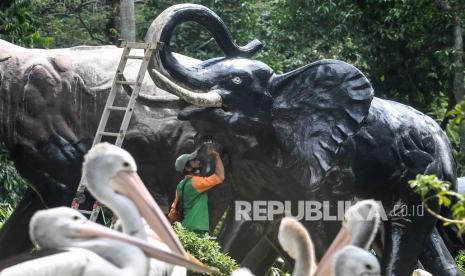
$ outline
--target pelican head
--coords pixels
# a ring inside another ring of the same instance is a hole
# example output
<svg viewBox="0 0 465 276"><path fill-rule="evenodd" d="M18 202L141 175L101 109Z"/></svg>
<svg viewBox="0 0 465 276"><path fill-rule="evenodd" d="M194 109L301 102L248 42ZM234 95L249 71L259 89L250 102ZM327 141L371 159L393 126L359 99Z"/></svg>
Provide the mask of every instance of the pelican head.
<svg viewBox="0 0 465 276"><path fill-rule="evenodd" d="M137 168L136 162L128 152L120 148L108 143L100 143L93 147L84 157L83 172L87 180L86 186L94 196L104 200L113 192L118 192L123 194L127 194L128 184L128 178L136 178ZM104 184L108 182L108 186Z"/></svg>
<svg viewBox="0 0 465 276"><path fill-rule="evenodd" d="M123 245L127 251L131 247L129 256L136 257L140 250L140 254L145 258L143 252L149 257L175 265L183 266L196 271L215 274L217 271L205 266L197 261L187 259L183 256L171 253L150 244L146 241L115 231L88 220L79 211L66 207L57 207L36 212L31 219L29 229L31 240L42 249L63 249L71 247L85 248L93 251L102 249L101 243L120 242L119 248L123 251ZM111 254L114 252L103 252L106 254Z"/></svg>
<svg viewBox="0 0 465 276"><path fill-rule="evenodd" d="M91 148L84 158L83 170L83 174L86 178L86 185L90 192L100 201L112 209L121 220L123 225L123 231L129 235L144 239L147 238L143 225L141 225L140 215L145 218L150 227L169 248L173 252L183 256L187 256L179 240L176 236L164 213L152 197L137 173L137 167L135 161L129 153L123 149L114 145L107 143L100 143Z"/></svg>
<svg viewBox="0 0 465 276"><path fill-rule="evenodd" d="M381 270L380 265L376 257L367 251L361 248L350 245L346 245L343 249L339 251L334 255L333 262L333 267L334 275L339 276L339 275L350 276L381 276Z"/></svg>
<svg viewBox="0 0 465 276"><path fill-rule="evenodd" d="M83 215L75 210L65 207L58 207L56 208L38 211L32 216L29 226L29 234L32 242L42 249L57 249L71 246L75 242L78 235L78 231L79 227L85 224L87 220Z"/></svg>

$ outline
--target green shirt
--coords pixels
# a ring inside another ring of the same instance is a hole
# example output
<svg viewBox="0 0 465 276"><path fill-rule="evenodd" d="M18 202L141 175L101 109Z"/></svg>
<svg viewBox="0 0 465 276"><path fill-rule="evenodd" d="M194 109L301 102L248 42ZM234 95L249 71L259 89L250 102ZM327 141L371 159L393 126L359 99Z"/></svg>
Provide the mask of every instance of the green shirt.
<svg viewBox="0 0 465 276"><path fill-rule="evenodd" d="M186 230L195 231L209 231L209 224L208 201L208 196L206 192L200 193L195 190L192 186L192 180L191 178L185 179L179 182L177 186L177 191L179 200L184 199L184 218L181 223ZM184 196L182 190L182 186L184 182L186 183L184 189Z"/></svg>

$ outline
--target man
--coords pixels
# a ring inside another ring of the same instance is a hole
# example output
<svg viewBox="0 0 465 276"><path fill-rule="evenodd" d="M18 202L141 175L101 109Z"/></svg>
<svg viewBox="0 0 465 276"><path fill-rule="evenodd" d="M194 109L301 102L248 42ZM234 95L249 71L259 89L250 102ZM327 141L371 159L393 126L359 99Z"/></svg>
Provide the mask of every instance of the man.
<svg viewBox="0 0 465 276"><path fill-rule="evenodd" d="M203 165L197 158L197 150L190 154L184 154L178 157L175 163L176 170L184 174L184 178L177 186L175 198L168 215L169 219L173 222L177 219L176 207L181 198L184 203L184 218L181 223L185 229L201 234L208 233L209 229L208 198L207 191L216 185L221 184L224 180L224 166L219 154L216 150L209 146L206 152L215 159L215 172L211 175L207 177L202 177L198 175Z"/></svg>

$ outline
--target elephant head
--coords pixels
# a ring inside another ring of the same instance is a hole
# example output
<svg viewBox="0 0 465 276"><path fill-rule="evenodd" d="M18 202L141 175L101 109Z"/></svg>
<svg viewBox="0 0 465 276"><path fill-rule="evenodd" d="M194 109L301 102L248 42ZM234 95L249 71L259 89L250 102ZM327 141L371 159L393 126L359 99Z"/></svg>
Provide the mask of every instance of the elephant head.
<svg viewBox="0 0 465 276"><path fill-rule="evenodd" d="M265 144L276 143L272 145L286 149L282 152L292 153L278 157L272 161L294 167L296 160L307 163L301 178L313 184L321 180L324 174L334 165L336 153L340 144L357 131L368 114L373 94L373 90L367 78L357 69L351 65L337 60L321 60L285 74L277 74L267 65L251 58L261 47L260 41L254 40L243 47L236 46L231 34L220 18L212 11L205 7L191 4L174 5L165 11L152 23L145 40L163 42L163 48L152 58L151 65L154 69L149 73L159 86L198 107L186 109L178 115L178 119L199 122L218 135L228 133L225 140L245 136L255 138ZM174 28L185 21L193 21L204 26L212 35L226 56L207 60L193 67L187 67L180 64L170 51L170 42ZM228 144L227 140L220 143Z"/></svg>

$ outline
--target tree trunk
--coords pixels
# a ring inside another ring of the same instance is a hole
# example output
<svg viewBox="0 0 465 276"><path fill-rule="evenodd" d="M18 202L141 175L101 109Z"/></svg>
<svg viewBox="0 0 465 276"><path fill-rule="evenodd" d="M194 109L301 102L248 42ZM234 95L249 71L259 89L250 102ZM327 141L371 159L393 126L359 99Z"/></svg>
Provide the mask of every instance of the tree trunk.
<svg viewBox="0 0 465 276"><path fill-rule="evenodd" d="M450 111L451 109L463 99L465 94L464 79L464 62L463 31L460 16L462 5L461 0L456 0L453 6L449 6L445 1L441 0L433 0L439 9L446 12L450 14L452 18L453 32L454 47L453 60L453 71L451 83L450 88L448 92L449 103L446 112ZM444 129L447 126L448 122L451 118L449 116L445 116L440 126Z"/></svg>
<svg viewBox="0 0 465 276"><path fill-rule="evenodd" d="M120 5L120 27L122 39L133 42L135 41L135 15L134 0L121 0Z"/></svg>
<svg viewBox="0 0 465 276"><path fill-rule="evenodd" d="M463 57L464 53L463 42L463 37L462 28L460 20L460 1L457 1L456 6L453 13L453 24L454 46L454 67L453 90L454 96L457 103L462 100L465 94L464 79L464 68Z"/></svg>

